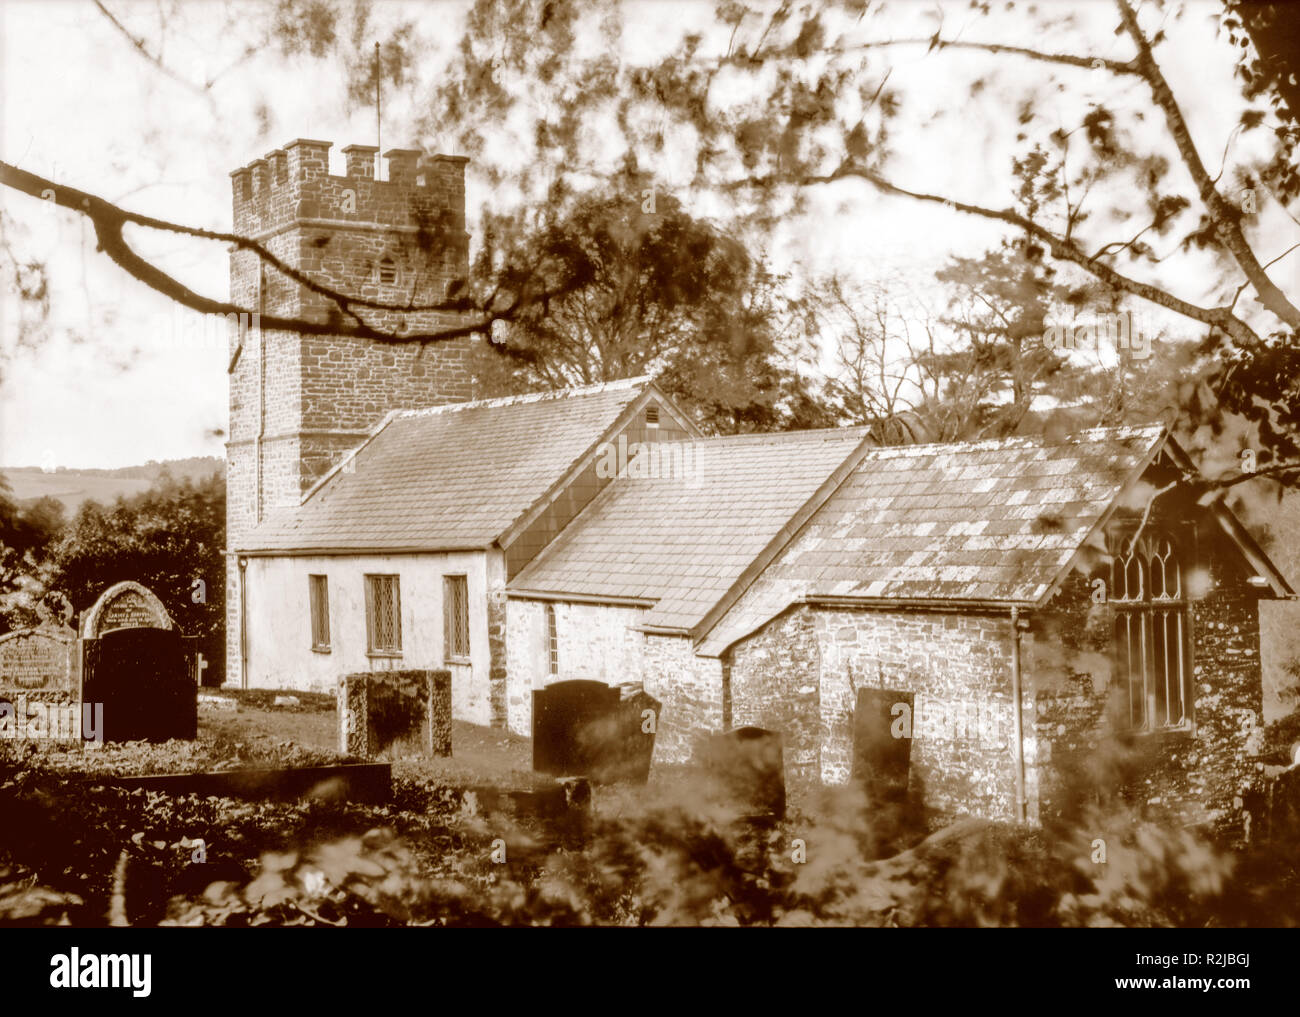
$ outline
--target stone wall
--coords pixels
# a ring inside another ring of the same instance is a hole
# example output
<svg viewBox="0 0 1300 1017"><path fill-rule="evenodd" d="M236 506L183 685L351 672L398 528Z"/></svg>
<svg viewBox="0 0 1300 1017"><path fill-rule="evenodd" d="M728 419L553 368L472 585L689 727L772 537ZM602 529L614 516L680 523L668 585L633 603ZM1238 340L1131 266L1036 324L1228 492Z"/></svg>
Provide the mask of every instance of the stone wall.
<svg viewBox="0 0 1300 1017"><path fill-rule="evenodd" d="M757 725L781 732L786 747L787 779L802 780L813 767L827 784L848 781L852 766L853 715L858 687L914 692L911 790L939 813L1015 817L1014 714L1011 699L1011 634L1009 618L995 615L831 609L800 605L789 610L731 649L729 674L730 726ZM1229 546L1206 538L1201 545L1211 590L1191 605L1195 725L1186 730L1123 736L1109 711L1111 612L1093 603L1088 578L1077 572L1068 579L1048 610L1030 615L1022 639L1026 818L1033 823L1055 818L1077 805L1080 788L1119 780L1122 793L1145 812L1184 823L1240 830L1245 801L1255 789L1263 766L1252 754L1252 729L1261 722L1262 702L1256 596Z"/></svg>
<svg viewBox="0 0 1300 1017"><path fill-rule="evenodd" d="M727 728L758 727L780 733L787 784L821 781L823 744L821 718L821 654L812 613L806 609L795 609L776 618L754 637L735 646L729 661L728 703L729 713Z"/></svg>
<svg viewBox="0 0 1300 1017"><path fill-rule="evenodd" d="M1092 602L1090 579L1078 570L1070 574L1047 609L1030 616L1022 643L1022 661L1026 691L1033 705L1025 729L1027 765L1035 777L1035 816L1040 820L1054 819L1070 809L1078 786L1099 777L1105 764L1100 751L1113 730L1109 699L1117 693L1110 686L1112 625L1112 612Z"/></svg>
<svg viewBox="0 0 1300 1017"><path fill-rule="evenodd" d="M1032 676L1034 703L1033 737L1042 781L1042 817L1061 817L1079 804L1079 793L1094 798L1091 783L1111 784L1142 813L1234 834L1244 828L1244 802L1258 782L1263 766L1253 755L1252 730L1262 725L1262 679L1259 648L1258 593L1246 583L1247 572L1232 544L1209 524L1201 527L1197 558L1187 570L1202 569L1208 590L1189 607L1192 652L1193 722L1187 729L1124 735L1111 700L1119 691L1110 687L1110 638L1113 610L1092 600L1089 578L1075 572L1047 610L1034 618L1026 645L1026 673Z"/></svg>
<svg viewBox="0 0 1300 1017"><path fill-rule="evenodd" d="M450 283L467 275L468 235L465 231L464 158L436 156L418 168L410 152L390 159L390 181L374 180L373 158L352 145L344 176L328 174L329 143L298 141L233 175L235 230L267 243L282 260L333 290L391 303L432 304L444 300ZM298 440L284 463L262 462L263 485L293 473L298 494L306 490L389 411L438 405L473 397L469 365L474 340L464 337L422 348L417 344L388 344L338 336L303 336L257 330L248 336L232 379L232 444L261 436L263 442ZM338 311L332 301L267 268L250 252L232 253L232 295L256 309L261 273L261 311L326 321ZM459 324L462 318L449 312L425 310L408 312L366 311L367 323L395 331L428 331Z"/></svg>
<svg viewBox="0 0 1300 1017"><path fill-rule="evenodd" d="M645 635L641 678L645 691L662 703L654 752L654 763L684 764L692 760L700 734L724 731L723 698L723 662L719 659L696 656L690 638L667 635Z"/></svg>
<svg viewBox="0 0 1300 1017"><path fill-rule="evenodd" d="M510 598L506 606L507 712L509 730L522 735L531 734L531 692L559 680L592 679L613 685L642 679L641 651L646 637L635 630L645 611L640 608ZM548 605L554 610L559 648L557 673L550 674L546 611Z"/></svg>
<svg viewBox="0 0 1300 1017"><path fill-rule="evenodd" d="M243 536L274 507L293 505L392 410L422 408L473 398L470 368L474 339L464 337L428 345L379 343L339 336L309 336L265 330L251 320L243 331L231 325L230 422L227 449L227 547L241 548ZM261 241L277 258L337 291L393 303L431 304L445 299L449 284L467 274L468 236L465 230L464 157L436 156L422 161L417 151L388 151L389 180L375 180L375 148L360 145L344 149L345 174L330 175L329 143L299 139L232 173L234 231ZM235 250L230 258L231 300L258 312L328 322L337 311L332 302L262 263L254 252ZM427 310L407 312L363 312L368 323L395 331L423 332L460 323L451 312ZM241 685L237 565L232 556L227 563L227 682Z"/></svg>
<svg viewBox="0 0 1300 1017"><path fill-rule="evenodd" d="M487 656L487 669L486 680L489 705L489 722L492 727L505 728L508 723L508 700L507 670L505 565L503 553L492 550L485 555L485 580Z"/></svg>
<svg viewBox="0 0 1300 1017"><path fill-rule="evenodd" d="M690 762L699 733L724 731L723 661L697 656L688 637L646 634L636 630L645 612L643 608L510 598L508 606L507 642L509 727L518 734L531 734L531 692L558 680L586 678L613 684L641 682L646 692L662 703L656 723L654 763L684 764ZM555 612L558 644L558 674L550 675L545 611L548 602Z"/></svg>
<svg viewBox="0 0 1300 1017"><path fill-rule="evenodd" d="M731 649L730 674L732 726L751 724L780 731L786 744L787 778L798 780L817 772L824 783L844 783L850 779L857 688L913 692L910 788L913 794L934 812L1011 819L1015 817L1015 779L1009 618L989 615L818 608L802 605L792 608Z"/></svg>

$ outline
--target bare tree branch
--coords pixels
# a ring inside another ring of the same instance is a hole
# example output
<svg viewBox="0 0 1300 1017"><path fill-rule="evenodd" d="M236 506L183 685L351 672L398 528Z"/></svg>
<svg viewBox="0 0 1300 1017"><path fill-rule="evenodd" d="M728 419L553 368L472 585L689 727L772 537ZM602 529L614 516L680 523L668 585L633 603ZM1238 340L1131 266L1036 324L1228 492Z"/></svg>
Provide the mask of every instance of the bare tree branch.
<svg viewBox="0 0 1300 1017"><path fill-rule="evenodd" d="M825 47L817 52L825 55L842 56L873 49L900 46L926 45L930 50L963 49L1021 56L1031 60L1085 69L1104 69L1115 74L1138 74L1138 69L1134 61L1121 61L1107 58L1079 56L1073 54L1051 53L1024 47L993 43L942 39L936 32L936 36L873 41L844 46ZM729 53L716 61L717 65L734 64L750 64L783 59L805 60L807 55L783 50L774 50L762 55L756 50L753 54Z"/></svg>
<svg viewBox="0 0 1300 1017"><path fill-rule="evenodd" d="M201 86L187 79L168 66L156 55L150 51L143 41L132 33L98 0L94 0L94 5L109 23L130 42L133 48L146 60L166 76L199 95L212 99L207 86Z"/></svg>
<svg viewBox="0 0 1300 1017"><path fill-rule="evenodd" d="M343 335L390 343L427 343L481 333L489 335L493 322L514 320L525 308L568 292L568 287L533 293L522 291L503 306L497 307L495 292L482 307L464 298L430 304L397 304L358 297L332 289L280 260L256 240L229 233L190 227L127 211L97 196L53 182L0 161L0 184L84 215L94 226L99 248L130 275L156 291L199 313L225 315L259 315L260 327L312 335ZM129 224L230 244L240 249L248 250L288 278L331 300L343 314L351 316L357 324L348 325L333 313L324 321L263 314L251 308L198 294L136 253L123 237L123 227ZM429 332L397 333L365 323L356 313L356 309L404 313L439 311L462 314L478 312L472 321ZM531 360L532 353L493 342L493 348L509 356Z"/></svg>
<svg viewBox="0 0 1300 1017"><path fill-rule="evenodd" d="M730 189L793 184L802 186L833 183L845 179L860 178L883 192L947 206L958 211L1011 225L1042 241L1058 259L1071 262L1116 290L1134 295L1221 330L1243 346L1253 347L1260 345L1260 338L1249 325L1231 313L1231 305L1205 308L1177 297L1156 286L1136 280L1091 257L1079 247L1060 238L1047 229L1009 209L997 210L961 202L939 195L914 191L899 186L872 170L846 162L830 173L809 175L794 179L773 176L737 180L728 185Z"/></svg>
<svg viewBox="0 0 1300 1017"><path fill-rule="evenodd" d="M1127 0L1116 0L1126 30L1138 48L1137 66L1150 87L1155 102L1164 112L1169 131L1192 177L1200 198L1216 224L1216 234L1253 286L1261 303L1293 329L1300 331L1300 311L1268 277L1242 233L1237 209L1219 194L1196 149L1186 122L1174 96L1153 55L1150 44L1138 26L1136 16Z"/></svg>
<svg viewBox="0 0 1300 1017"><path fill-rule="evenodd" d="M1175 480L1154 491L1148 499L1141 518L1125 552L1125 556L1131 556L1136 548L1142 533L1148 521L1156 499L1162 495L1172 490L1178 486L1181 481Z"/></svg>

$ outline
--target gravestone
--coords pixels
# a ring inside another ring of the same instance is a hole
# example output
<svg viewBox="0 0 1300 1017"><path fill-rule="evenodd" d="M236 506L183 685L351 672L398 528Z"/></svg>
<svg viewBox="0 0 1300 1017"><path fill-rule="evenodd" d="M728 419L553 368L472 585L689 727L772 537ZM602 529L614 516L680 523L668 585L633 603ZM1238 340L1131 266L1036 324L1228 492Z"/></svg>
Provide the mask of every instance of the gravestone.
<svg viewBox="0 0 1300 1017"><path fill-rule="evenodd" d="M404 669L350 674L341 678L337 687L340 752L365 759L411 756L448 757L452 756L451 711L451 673L445 670Z"/></svg>
<svg viewBox="0 0 1300 1017"><path fill-rule="evenodd" d="M81 662L81 696L84 702L103 705L103 741L194 739L197 734L196 638L182 636L159 599L143 585L128 580L106 589L82 619Z"/></svg>
<svg viewBox="0 0 1300 1017"><path fill-rule="evenodd" d="M83 615L81 636L88 639L98 638L108 631L124 628L153 628L171 630L176 627L160 600L147 588L135 581L124 581L111 586L102 593L90 610Z"/></svg>
<svg viewBox="0 0 1300 1017"><path fill-rule="evenodd" d="M533 770L558 776L585 776L599 783L632 782L645 784L649 774L660 703L646 693L638 682L612 687L600 681L577 679L558 682L533 691Z"/></svg>
<svg viewBox="0 0 1300 1017"><path fill-rule="evenodd" d="M782 819L785 814L786 800L782 740L778 733L755 727L742 727L725 733L711 735L701 740L696 759L704 768L709 793L728 807L738 809L742 819L762 822Z"/></svg>
<svg viewBox="0 0 1300 1017"><path fill-rule="evenodd" d="M70 700L76 691L77 684L76 665L76 635L74 630L51 626L17 630L0 636L0 693L10 690L26 692L64 692Z"/></svg>
<svg viewBox="0 0 1300 1017"><path fill-rule="evenodd" d="M110 630L99 638L82 640L82 695L86 703L103 704L103 741L110 742L145 740L194 739L197 735L197 692L193 674L194 642L173 629L135 627Z"/></svg>
<svg viewBox="0 0 1300 1017"><path fill-rule="evenodd" d="M648 782L662 703L646 692L640 682L616 685L620 695L616 745L608 761L602 776L606 782L621 781L639 784Z"/></svg>
<svg viewBox="0 0 1300 1017"><path fill-rule="evenodd" d="M0 738L77 739L82 734L76 631L52 624L35 628L16 630L0 637Z"/></svg>
<svg viewBox="0 0 1300 1017"><path fill-rule="evenodd" d="M869 801L877 803L898 802L905 798L908 786L914 699L913 692L860 688L857 693L854 722L852 778L865 790Z"/></svg>
<svg viewBox="0 0 1300 1017"><path fill-rule="evenodd" d="M562 777L568 775L580 776L590 774L598 762L597 739L586 733L618 708L619 693L605 683L593 680L576 679L557 682L532 692L533 770Z"/></svg>

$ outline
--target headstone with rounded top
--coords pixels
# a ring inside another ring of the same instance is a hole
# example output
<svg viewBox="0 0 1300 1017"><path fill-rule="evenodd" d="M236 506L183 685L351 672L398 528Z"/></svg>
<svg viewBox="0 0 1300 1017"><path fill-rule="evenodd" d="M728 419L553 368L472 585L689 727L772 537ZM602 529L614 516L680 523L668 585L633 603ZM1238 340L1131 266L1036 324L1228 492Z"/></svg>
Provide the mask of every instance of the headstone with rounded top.
<svg viewBox="0 0 1300 1017"><path fill-rule="evenodd" d="M91 639L100 637L106 632L124 628L156 628L172 630L175 626L165 607L155 594L140 583L128 580L117 583L105 590L82 618L82 638Z"/></svg>
<svg viewBox="0 0 1300 1017"><path fill-rule="evenodd" d="M643 784L648 781L661 702L646 693L641 682L627 682L614 687L596 680L572 679L553 683L533 692L533 770L560 776L585 776L600 784L624 782Z"/></svg>

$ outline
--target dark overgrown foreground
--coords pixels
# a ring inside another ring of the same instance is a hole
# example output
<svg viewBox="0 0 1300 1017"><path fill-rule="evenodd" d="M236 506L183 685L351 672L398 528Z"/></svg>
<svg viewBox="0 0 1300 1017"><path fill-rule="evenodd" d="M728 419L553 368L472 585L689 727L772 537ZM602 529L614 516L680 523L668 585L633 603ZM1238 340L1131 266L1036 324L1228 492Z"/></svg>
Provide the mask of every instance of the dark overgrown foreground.
<svg viewBox="0 0 1300 1017"><path fill-rule="evenodd" d="M395 779L393 801L380 807L320 799L290 804L164 795L106 787L94 776L202 766L264 763L266 751L220 739L215 742L117 746L90 753L37 750L14 743L0 745L0 921L9 924L444 926L480 925L1269 926L1300 924L1300 887L1295 852L1286 842L1233 848L1192 832L1148 822L1118 802L1101 800L1066 823L1042 831L965 819L928 834L908 824L906 810L872 809L849 787L800 794L786 821L766 824L742 820L688 775L648 788L598 788L591 813L578 821L484 811L470 794L438 780ZM285 743L272 747L279 763L319 763L320 753Z"/></svg>

